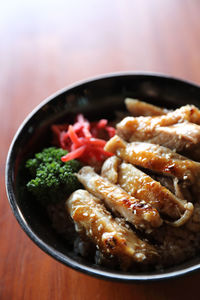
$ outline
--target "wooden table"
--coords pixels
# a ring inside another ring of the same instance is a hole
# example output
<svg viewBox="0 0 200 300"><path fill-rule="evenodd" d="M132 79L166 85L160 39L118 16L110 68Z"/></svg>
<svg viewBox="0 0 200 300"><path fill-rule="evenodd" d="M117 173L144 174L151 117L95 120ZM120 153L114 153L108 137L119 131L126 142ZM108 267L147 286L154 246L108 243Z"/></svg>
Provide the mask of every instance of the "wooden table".
<svg viewBox="0 0 200 300"><path fill-rule="evenodd" d="M92 278L65 267L41 251L23 232L14 217L8 203L4 186L4 175L5 161L9 145L19 125L30 111L46 97L57 90L75 81L103 73L128 70L138 70L159 72L168 74L200 83L200 0L123 0L105 0L97 1L93 0L55 1L13 1L9 0L2 4L0 10L0 95L0 143L1 147L0 164L0 275L0 300L39 299L43 300L58 299L76 300L93 299L185 299L200 299L199 292L200 273L172 281L147 284L129 284L115 283Z"/></svg>

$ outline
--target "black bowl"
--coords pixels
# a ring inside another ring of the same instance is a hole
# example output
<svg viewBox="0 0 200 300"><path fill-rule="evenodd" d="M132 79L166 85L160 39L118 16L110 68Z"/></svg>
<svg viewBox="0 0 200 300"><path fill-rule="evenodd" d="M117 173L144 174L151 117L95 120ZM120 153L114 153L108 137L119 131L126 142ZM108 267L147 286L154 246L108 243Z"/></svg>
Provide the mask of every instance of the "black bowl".
<svg viewBox="0 0 200 300"><path fill-rule="evenodd" d="M78 112L82 112L87 117L91 119L100 118L107 118L112 119L114 115L114 111L124 109L124 99L127 97L137 98L157 105L169 108L173 108L190 103L200 106L200 87L191 83L166 76L155 74L128 73L109 74L77 83L58 92L41 103L26 119L17 131L9 150L6 169L6 184L8 197L11 207L16 218L22 228L27 234L41 249L54 258L64 264L77 270L99 278L123 281L146 281L171 278L190 273L191 272L200 269L200 256L194 258L186 262L162 271L145 272L141 273L136 272L129 273L110 270L96 265L74 254L66 242L52 229L48 220L43 213L29 198L24 187L23 174L20 167L26 158L31 156L33 153L49 143L50 137L50 125L57 122L67 121Z"/></svg>

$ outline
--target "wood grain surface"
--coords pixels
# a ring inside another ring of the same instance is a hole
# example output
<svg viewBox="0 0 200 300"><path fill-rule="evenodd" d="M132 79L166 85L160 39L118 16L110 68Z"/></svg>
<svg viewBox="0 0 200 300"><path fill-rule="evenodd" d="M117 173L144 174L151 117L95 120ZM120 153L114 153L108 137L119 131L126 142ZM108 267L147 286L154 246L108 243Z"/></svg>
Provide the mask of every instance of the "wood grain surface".
<svg viewBox="0 0 200 300"><path fill-rule="evenodd" d="M44 253L29 239L21 229L14 217L8 203L5 190L4 175L5 162L8 148L15 132L20 124L30 111L46 97L57 90L75 81L96 75L109 72L129 70L151 71L163 73L200 83L200 0L100 0L46 1L33 0L27 1L10 0L1 2L0 13L0 141L1 149L0 164L0 300L13 299L17 300L26 299L30 300L63 299L71 300L98 299L138 299L200 299L199 290L200 272L187 277L169 281L146 284L127 284L105 281L86 276L60 264Z"/></svg>

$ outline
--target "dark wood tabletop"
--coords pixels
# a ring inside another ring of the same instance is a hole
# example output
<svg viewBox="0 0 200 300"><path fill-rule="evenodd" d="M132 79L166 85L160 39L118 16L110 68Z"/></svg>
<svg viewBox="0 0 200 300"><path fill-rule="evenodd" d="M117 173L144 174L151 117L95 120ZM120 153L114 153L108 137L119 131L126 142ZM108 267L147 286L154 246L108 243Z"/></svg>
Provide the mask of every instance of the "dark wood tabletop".
<svg viewBox="0 0 200 300"><path fill-rule="evenodd" d="M59 263L44 253L27 237L18 224L9 206L5 189L4 176L5 162L8 149L17 128L31 110L45 98L54 92L76 81L104 73L129 70L158 72L168 74L200 84L200 0L194 0L109 0L105 0L43 1L8 0L1 3L0 14L0 141L1 149L0 166L0 300L13 299L17 300L26 299L30 300L61 299L75 300L94 299L138 299L200 299L199 292L200 273L193 274L186 277L168 281L156 282L148 284L127 284L105 281L90 277L73 270Z"/></svg>

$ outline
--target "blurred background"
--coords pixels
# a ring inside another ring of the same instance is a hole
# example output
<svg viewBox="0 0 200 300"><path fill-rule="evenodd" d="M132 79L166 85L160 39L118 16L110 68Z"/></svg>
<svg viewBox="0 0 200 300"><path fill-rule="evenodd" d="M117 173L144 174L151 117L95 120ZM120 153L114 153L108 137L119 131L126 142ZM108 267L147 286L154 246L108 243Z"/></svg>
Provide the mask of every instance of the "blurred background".
<svg viewBox="0 0 200 300"><path fill-rule="evenodd" d="M54 92L76 81L101 74L120 71L143 71L164 73L200 84L200 0L75 0L71 1L63 0L29 0L1 1L0 8L0 108L1 115L0 124L1 147L0 164L1 178L0 205L0 299L122 299L125 294L127 299L176 299L185 288L182 299L186 299L190 295L189 289L197 290L198 275L193 275L186 279L176 280L174 284L162 283L149 285L148 291L143 285L129 285L106 282L96 279L92 279L69 269L54 261L35 246L24 234L15 220L9 207L4 186L4 175L5 161L9 145L19 125L31 110L45 98Z"/></svg>

